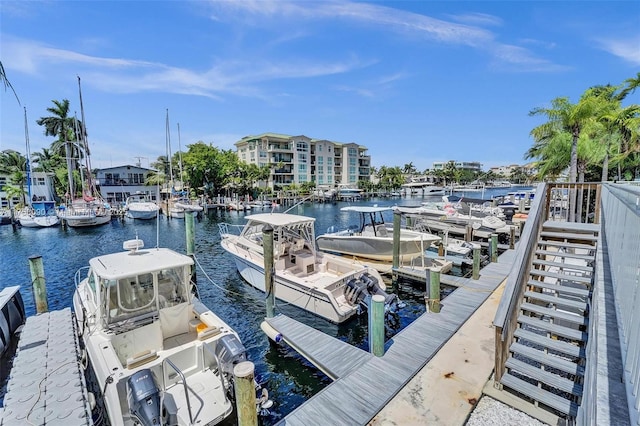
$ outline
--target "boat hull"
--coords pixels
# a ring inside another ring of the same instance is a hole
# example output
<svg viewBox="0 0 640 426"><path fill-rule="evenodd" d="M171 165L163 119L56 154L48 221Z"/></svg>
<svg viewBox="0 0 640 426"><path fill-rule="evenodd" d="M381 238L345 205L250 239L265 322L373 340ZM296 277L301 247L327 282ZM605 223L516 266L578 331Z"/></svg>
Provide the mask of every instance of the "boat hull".
<svg viewBox="0 0 640 426"><path fill-rule="evenodd" d="M69 227L89 227L101 225L108 223L111 219L111 212L105 214L99 215L61 215L60 219L64 220Z"/></svg>
<svg viewBox="0 0 640 426"><path fill-rule="evenodd" d="M145 210L129 209L127 212L127 217L134 219L148 220L156 218L158 211L159 210Z"/></svg>
<svg viewBox="0 0 640 426"><path fill-rule="evenodd" d="M343 254L381 261L386 261L391 262L393 259L393 238L349 236L325 235L320 235L316 240L320 249L324 251ZM432 240L422 241L417 239L405 240L400 241L400 248L399 252L401 257L411 257L422 254L425 249L431 245Z"/></svg>

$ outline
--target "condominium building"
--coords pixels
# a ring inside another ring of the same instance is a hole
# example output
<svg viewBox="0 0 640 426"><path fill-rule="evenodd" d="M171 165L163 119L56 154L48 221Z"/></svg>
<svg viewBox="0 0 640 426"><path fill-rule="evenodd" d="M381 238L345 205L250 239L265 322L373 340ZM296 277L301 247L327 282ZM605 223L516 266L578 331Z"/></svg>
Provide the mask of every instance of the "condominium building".
<svg viewBox="0 0 640 426"><path fill-rule="evenodd" d="M482 172L482 164L478 162L468 162L451 160L444 162L433 162L433 170L436 171L441 170L445 170L445 166L451 162L453 162L457 170L470 170L476 172Z"/></svg>
<svg viewBox="0 0 640 426"><path fill-rule="evenodd" d="M273 189L292 184L301 184L309 182L328 187L335 187L339 185L345 185L356 186L359 180L369 180L371 160L366 147L353 143L340 143L323 139L315 139L302 135L294 136L272 133L265 133L255 136L248 136L235 143L239 159L245 163L254 164L260 167L270 166L270 175L268 181L268 186Z"/></svg>

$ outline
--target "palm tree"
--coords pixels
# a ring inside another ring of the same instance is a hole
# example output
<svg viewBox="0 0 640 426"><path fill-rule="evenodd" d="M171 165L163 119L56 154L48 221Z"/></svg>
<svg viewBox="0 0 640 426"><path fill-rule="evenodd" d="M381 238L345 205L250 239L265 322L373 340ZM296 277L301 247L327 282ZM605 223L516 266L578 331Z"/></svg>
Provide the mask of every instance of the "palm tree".
<svg viewBox="0 0 640 426"><path fill-rule="evenodd" d="M26 198L26 192L24 188L27 182L26 173L27 161L25 156L16 151L8 150L0 153L0 174L9 175L9 184L4 186L2 189L7 193L9 199L15 198L21 198L23 205L27 205Z"/></svg>
<svg viewBox="0 0 640 426"><path fill-rule="evenodd" d="M37 124L45 127L45 135L57 137L51 146L51 150L66 158L68 171L68 181L73 183L73 170L79 169L79 160L83 158L85 154L85 147L83 141L86 134L83 123L76 118L69 116L69 100L65 99L61 101L53 100L54 106L46 109L53 115L48 117L42 117L36 121ZM70 188L70 196L74 197L73 188Z"/></svg>
<svg viewBox="0 0 640 426"><path fill-rule="evenodd" d="M17 94L7 77L2 63L0 60L0 80L3 84L6 92L7 88L11 89L15 96L17 100L19 105L21 104Z"/></svg>

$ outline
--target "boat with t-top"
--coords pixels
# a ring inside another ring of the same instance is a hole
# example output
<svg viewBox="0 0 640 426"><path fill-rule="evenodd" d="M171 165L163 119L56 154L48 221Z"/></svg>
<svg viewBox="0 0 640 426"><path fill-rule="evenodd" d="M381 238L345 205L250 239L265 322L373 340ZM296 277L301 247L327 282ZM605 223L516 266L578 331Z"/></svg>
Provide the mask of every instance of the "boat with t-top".
<svg viewBox="0 0 640 426"><path fill-rule="evenodd" d="M78 332L100 389L105 411L111 425L211 425L219 423L234 412L231 400L233 368L236 363L246 361L246 351L235 331L192 294L191 269L194 261L189 257L165 248L145 249L140 239L126 241L123 246L126 251L98 256L89 260L89 266L76 271L73 304Z"/></svg>
<svg viewBox="0 0 640 426"><path fill-rule="evenodd" d="M273 230L274 293L276 298L299 307L334 323L342 323L358 313L366 306L371 296L379 294L385 297L385 304L387 311L394 311L398 306L397 295L385 293L383 279L376 270L339 256L316 250L314 224L316 218L284 213L263 213L245 216L247 223L241 229L226 223L220 223L221 245L234 259L239 273L252 286L264 292L266 287L265 283L263 233L270 228ZM240 232L233 232L234 228Z"/></svg>

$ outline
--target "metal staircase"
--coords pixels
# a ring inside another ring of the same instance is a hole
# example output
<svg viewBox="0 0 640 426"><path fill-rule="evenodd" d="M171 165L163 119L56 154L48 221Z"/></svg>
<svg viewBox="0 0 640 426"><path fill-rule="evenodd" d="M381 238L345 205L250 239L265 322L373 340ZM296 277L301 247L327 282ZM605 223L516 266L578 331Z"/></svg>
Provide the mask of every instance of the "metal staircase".
<svg viewBox="0 0 640 426"><path fill-rule="evenodd" d="M542 225L530 262L526 284L515 317L517 321L504 365L505 369L499 381L503 389L511 391L537 409L544 410L555 416L571 421L577 414L581 401L585 368L585 349L588 337L589 309L594 277L594 266L600 225L591 224L545 221Z"/></svg>

